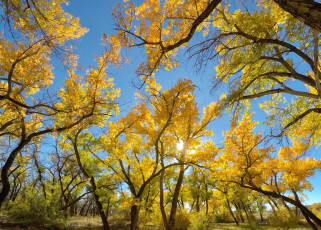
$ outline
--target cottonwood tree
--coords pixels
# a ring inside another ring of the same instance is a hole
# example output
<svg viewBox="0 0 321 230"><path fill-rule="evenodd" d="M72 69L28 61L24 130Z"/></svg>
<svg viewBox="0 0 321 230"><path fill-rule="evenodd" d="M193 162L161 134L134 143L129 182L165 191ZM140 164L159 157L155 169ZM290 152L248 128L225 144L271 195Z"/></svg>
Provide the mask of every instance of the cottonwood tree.
<svg viewBox="0 0 321 230"><path fill-rule="evenodd" d="M272 95L278 99L273 101L266 97L268 111L273 119L277 117L281 119L282 128L286 129L304 118L317 119L319 112L318 101L320 89L320 75L318 51L319 42L318 31L307 26L279 7L296 9L296 12L315 6L311 11L307 10L305 15L319 10L319 3L312 1L261 1L254 2L249 11L246 7L238 9L219 6L220 1L184 1L178 2L166 1L161 3L157 1L148 1L136 6L133 2L128 2L115 9L114 16L119 30L115 37L122 38L121 47L141 46L146 50L146 61L139 66L137 72L143 80L153 77L153 73L160 69L169 70L180 65L176 58L180 50L189 47L189 43L197 44L190 47L191 54L198 56L197 66L209 66L204 64L213 59L217 58L220 64L216 66L216 78L218 82L229 82L231 90L228 95L227 105L232 101L234 106L237 101ZM289 102L283 105L286 97L279 94L297 97L293 103ZM317 122L310 122L309 128L311 132L318 131ZM199 41L197 32L201 32L205 37L204 41ZM276 100L280 107L276 108Z"/></svg>
<svg viewBox="0 0 321 230"><path fill-rule="evenodd" d="M195 97L188 91L193 92L194 86L189 85L189 81L179 81L175 87L160 94L160 98L155 98L153 105L157 110L158 119L154 118L157 122L160 117L163 123L165 118L173 118L172 122L165 133L164 137L160 138L158 146L154 146L160 154L160 163L162 168L166 167L171 161L175 160L179 163L178 172L178 177L174 184L174 192L171 201L170 216L166 215L164 204L164 196L163 181L165 170L160 174L160 207L163 220L166 229L173 229L175 225L178 202L181 188L184 178L185 171L189 165L208 162L215 157L218 151L211 139L202 143L202 139L212 135L212 131L207 129L208 123L218 116L220 111L220 103L212 103L204 109L204 115L200 119L200 114L195 102ZM173 147L173 143L177 145Z"/></svg>
<svg viewBox="0 0 321 230"><path fill-rule="evenodd" d="M209 172L205 169L200 168L196 166L192 168L192 172L188 175L187 174L186 185L188 191L187 198L192 211L194 211L198 212L205 207L205 213L208 214L209 210L209 201L211 197L211 193L210 176Z"/></svg>
<svg viewBox="0 0 321 230"><path fill-rule="evenodd" d="M222 155L218 156L217 163L218 176L223 181L228 182L232 182L240 186L260 193L266 196L279 199L283 204L288 203L300 209L307 221L313 229L317 229L316 224L320 226L321 223L319 218L301 203L298 194L303 194L304 190L311 190L312 187L308 180L316 171L320 169L320 161L305 155L311 144L298 137L292 140L293 145L282 147L279 151L277 156L273 156L274 149L273 146L266 146L262 145L265 140L262 134L255 134L253 131L257 123L250 120L252 116L248 114L239 121L237 127L233 127L225 133L224 149L222 151ZM295 197L292 197L286 194L292 193Z"/></svg>
<svg viewBox="0 0 321 230"><path fill-rule="evenodd" d="M101 159L96 155L99 150L97 150L97 142L90 133L80 133L84 130L80 129L73 133L69 134L68 137L71 142L71 148L74 152L77 164L83 176L89 181L90 187L90 191L94 199L95 204L102 221L104 230L110 230L109 224L102 201L99 189L110 191L114 191L114 186L106 181L100 183L101 185L104 184L103 188L98 187L98 181L101 180L100 176L104 168L98 166L101 166ZM107 180L106 176L104 179Z"/></svg>
<svg viewBox="0 0 321 230"><path fill-rule="evenodd" d="M0 88L1 113L0 122L0 134L3 142L6 142L8 147L5 151L5 162L1 170L1 178L0 207L10 192L9 174L10 169L18 154L35 138L51 133L64 131L79 125L86 126L90 125L95 117L105 113L118 92L112 88L112 84L106 73L107 63L111 63L117 55L109 55L107 51L101 57L97 57L97 67L90 68L86 74L79 74L76 70L77 63L76 58L71 49L67 47L68 42L77 39L87 31L79 25L78 20L71 15L64 12L61 4L66 1L44 1L40 2L30 1L4 1L1 5L9 30L1 34L0 56L1 62L0 71L1 75ZM54 75L52 71L51 56L59 50L65 51L60 55L68 69L68 77L65 81L64 88L56 92L47 88L53 83Z"/></svg>
<svg viewBox="0 0 321 230"><path fill-rule="evenodd" d="M146 196L146 191L151 183L155 183L155 178L159 178L160 188L160 207L164 222L168 229L174 228L175 218L181 186L184 178L184 173L189 162L195 162L211 158L215 153L215 147L211 141L205 142L202 146L199 138L211 135L211 131L206 130L207 124L219 114L219 104L213 103L204 110L204 115L202 119L199 118L200 115L193 94L195 87L190 80L184 79L178 81L174 87L168 90L160 90L160 85L156 84L155 81L150 81L146 86L147 91L145 95L143 94L137 95L142 98L142 102L137 104L128 115L115 122L110 122L108 126L108 131L103 139L103 147L108 153L107 162L110 162L110 167L120 180L126 183L132 196L131 213L131 229L136 229L143 196ZM169 221L164 209L164 197L163 180L166 170L175 167L179 170L179 174L171 204L172 206ZM195 157L185 156L188 148L195 149ZM184 141L184 146L181 150L177 150L176 145L181 142Z"/></svg>
<svg viewBox="0 0 321 230"><path fill-rule="evenodd" d="M178 2L169 0L162 2L152 0L148 0L138 5L129 1L120 5L115 8L114 15L118 29L117 37L122 38L121 42L123 47L138 46L144 46L147 56L146 62L142 63L138 70L143 79L150 76L155 71L162 67L169 69L177 66L179 64L174 60L177 53L177 48L185 48L198 31L202 31L207 34L212 21L215 21L220 18L216 14L222 0L202 1L182 1ZM273 4L277 3L283 9L282 14L287 11L307 24L318 31L321 31L320 21L321 13L320 14L321 4L312 0L308 1L297 0L295 1L280 1L276 0ZM260 10L260 2L268 5L273 1L257 1L252 3L247 9L245 5L244 10L251 8L255 14L255 6ZM273 13L277 14L280 8L276 9ZM256 22L252 21L251 26L255 26Z"/></svg>
<svg viewBox="0 0 321 230"><path fill-rule="evenodd" d="M63 103L59 104L60 106L67 102L69 106L74 106L75 103L85 107L83 108L92 114L90 121L75 125L72 127L58 134L61 138L60 142L69 141L71 145L69 147L74 153L76 161L81 173L89 182L96 206L101 218L105 230L110 229L106 214L105 214L98 190L97 179L103 170L99 163L101 163L100 158L96 155L99 150L97 141L91 132L82 132L87 129L97 129L102 127L107 124L107 121L111 115L117 115L118 111L118 106L115 100L119 94L119 89L113 89L112 79L107 76L107 69L110 65L114 65L119 63L117 52L115 54L115 47L109 47L110 49L104 52L101 57L97 57L98 67L94 67L90 70L87 71L88 77L88 81L81 82L78 79L79 77L73 69L72 74L77 82L79 82L78 88L73 85L72 94L77 94L79 97L74 97L72 101L66 101L69 99L64 97ZM114 190L107 183L106 185L105 190ZM57 122L66 121L65 115L63 115L64 120L57 120ZM92 105L96 108L90 108ZM94 109L97 112L90 111ZM91 166L87 163L91 162Z"/></svg>
<svg viewBox="0 0 321 230"><path fill-rule="evenodd" d="M269 115L269 122L278 121L282 124L282 129L276 135L282 134L285 129L298 127L301 120L307 125L304 131L318 137L318 127L312 122L307 123L307 119L312 120L318 119L319 107L318 101L320 89L318 47L319 40L316 33L302 24L294 23L295 19L284 13L274 4L262 4L264 8L254 14L240 11L231 12L227 9L221 8L218 13L220 20L215 21L215 26L220 27L220 32L212 38L201 43L199 51L203 55L200 61L218 56L220 64L216 68L218 81L230 82L231 86L226 101L230 103L264 97L265 101L260 107ZM257 22L249 27L251 21Z"/></svg>

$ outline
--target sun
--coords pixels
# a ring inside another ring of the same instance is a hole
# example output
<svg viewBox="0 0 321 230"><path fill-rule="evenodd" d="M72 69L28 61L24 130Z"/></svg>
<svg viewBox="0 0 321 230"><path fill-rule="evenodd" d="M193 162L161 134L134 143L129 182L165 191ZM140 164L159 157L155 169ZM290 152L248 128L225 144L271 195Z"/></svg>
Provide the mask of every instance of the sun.
<svg viewBox="0 0 321 230"><path fill-rule="evenodd" d="M184 147L184 143L181 139L178 144L177 142L176 148L177 146L177 150L179 150L179 151L183 149Z"/></svg>

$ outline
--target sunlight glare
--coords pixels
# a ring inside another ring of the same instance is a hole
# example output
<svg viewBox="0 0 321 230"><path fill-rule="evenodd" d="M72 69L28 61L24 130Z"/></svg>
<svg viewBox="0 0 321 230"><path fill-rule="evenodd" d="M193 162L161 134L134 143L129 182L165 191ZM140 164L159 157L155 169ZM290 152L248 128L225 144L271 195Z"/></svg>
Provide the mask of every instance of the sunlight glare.
<svg viewBox="0 0 321 230"><path fill-rule="evenodd" d="M179 151L183 149L184 147L184 143L181 139L178 144L177 142L177 148Z"/></svg>

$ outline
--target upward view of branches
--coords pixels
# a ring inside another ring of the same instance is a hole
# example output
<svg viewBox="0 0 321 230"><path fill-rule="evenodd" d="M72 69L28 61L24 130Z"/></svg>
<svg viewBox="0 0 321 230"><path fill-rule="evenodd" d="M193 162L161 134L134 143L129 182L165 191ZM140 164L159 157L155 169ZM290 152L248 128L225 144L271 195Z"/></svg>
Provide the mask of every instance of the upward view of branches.
<svg viewBox="0 0 321 230"><path fill-rule="evenodd" d="M112 229L117 220L126 219L131 230L135 230L151 224L167 230L182 229L202 229L195 224L233 220L236 225L246 221L252 226L256 223L256 212L264 222L263 214L269 205L271 212L269 222L299 223L302 219L313 229L321 228L319 208L304 205L304 192L314 190L310 179L320 171L321 161L308 155L312 150L320 145L321 93L320 45L321 19L321 3L311 0L268 0L246 1L241 4L218 0L186 0L182 1L164 0L126 1L116 4L112 14L116 28L111 34L103 36L104 51L96 56L96 65L86 67L78 64L78 56L74 43L89 31L79 25L79 19L68 13L65 0L32 1L1 0L0 65L0 136L1 152L0 209L7 215L19 222L41 226L56 225L67 217L77 215L99 215L104 229ZM191 79L178 77L174 86L163 89L156 74L179 68L180 62L178 56L188 54L198 69L215 67L212 89L220 89L220 101L208 101L205 108L198 107L196 86ZM130 53L131 46L145 53L135 71L141 83L135 99L136 104L128 111L119 114L120 91L109 74L109 67L119 67L127 59L122 53ZM223 141L218 143L213 137L216 122L229 115L232 109L234 115L222 135ZM59 86L54 72L57 62L65 67L64 83ZM266 119L255 122L253 110L266 112ZM282 137L286 137L289 142L278 145ZM263 128L273 131L268 134L264 132ZM41 216L35 221L35 212ZM227 90L221 93L222 84ZM194 220L181 222L184 218Z"/></svg>

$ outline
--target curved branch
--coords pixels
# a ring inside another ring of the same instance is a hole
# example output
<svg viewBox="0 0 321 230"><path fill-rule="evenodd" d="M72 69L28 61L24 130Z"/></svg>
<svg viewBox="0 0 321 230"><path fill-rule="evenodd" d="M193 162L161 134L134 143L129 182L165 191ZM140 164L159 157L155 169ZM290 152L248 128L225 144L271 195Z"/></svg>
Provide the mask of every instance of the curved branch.
<svg viewBox="0 0 321 230"><path fill-rule="evenodd" d="M240 97L239 100L244 100L257 98L268 95L280 93L287 93L287 90L279 88L277 89L266 90L266 91L255 94L247 95Z"/></svg>
<svg viewBox="0 0 321 230"><path fill-rule="evenodd" d="M313 109L309 109L304 112L298 116L292 121L286 125L283 129L282 134L284 131L285 130L299 121L305 117L309 114L313 112L317 113L321 113L321 108L311 108Z"/></svg>
<svg viewBox="0 0 321 230"><path fill-rule="evenodd" d="M310 218L316 223L320 226L321 226L321 220L316 216L315 216L313 212L312 212L307 208L300 202L284 195L276 192L275 191L271 191L263 190L263 189L252 184L248 185L235 181L230 181L244 188L250 189L251 190L256 191L267 196L272 197L279 199L281 199L297 207L302 211L308 214L309 218Z"/></svg>
<svg viewBox="0 0 321 230"><path fill-rule="evenodd" d="M295 53L309 64L312 70L314 70L314 61L307 55L299 49L293 45L284 41L276 39L263 38L259 38L252 35L246 33L242 30L236 25L234 25L238 32L235 32L235 35L240 35L251 40L255 43L262 44L274 44L282 46L289 49L290 51Z"/></svg>
<svg viewBox="0 0 321 230"><path fill-rule="evenodd" d="M286 93L291 94L297 96L301 96L314 99L319 99L319 97L318 95L306 92L294 90L288 87L282 82L276 78L274 77L269 77L270 74L271 76L273 72L269 72L271 73L262 74L255 78L251 81L243 88L241 93L240 94L250 87L252 83L253 83L257 80L262 77L266 77L269 79L274 81L279 84L282 88L267 90L259 93L248 95L241 96L239 99L240 100L252 99L257 98L268 95L279 93Z"/></svg>
<svg viewBox="0 0 321 230"><path fill-rule="evenodd" d="M173 44L168 46L164 47L164 51L166 52L174 49L189 41L193 36L198 26L212 13L217 6L222 0L214 0L212 1L211 1L204 11L200 14L192 24L192 25L187 36Z"/></svg>

